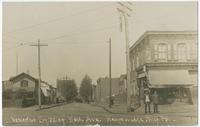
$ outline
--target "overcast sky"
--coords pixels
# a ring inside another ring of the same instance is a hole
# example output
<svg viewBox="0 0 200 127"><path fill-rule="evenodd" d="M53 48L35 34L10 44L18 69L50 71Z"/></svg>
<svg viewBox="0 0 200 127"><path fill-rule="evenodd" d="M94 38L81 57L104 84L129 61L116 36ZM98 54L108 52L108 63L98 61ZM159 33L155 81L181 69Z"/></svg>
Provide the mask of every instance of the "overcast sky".
<svg viewBox="0 0 200 127"><path fill-rule="evenodd" d="M56 2L14 3L8 2L10 3L3 3L3 80L7 80L10 77L16 75L16 54L18 54L18 73L29 71L31 75L37 77L37 48L28 45L36 43L39 38L41 42L49 46L41 48L41 61L42 79L54 85L55 86L56 79L67 76L75 79L78 85L79 85L85 74L88 74L96 85L97 78L108 76L108 44L107 42L110 36L112 39L112 76L117 77L125 73L126 67L124 31L120 33L119 20L119 15L115 7L119 7L116 2ZM131 45L147 30L179 31L186 30L197 30L197 2L134 2L132 8L131 17L129 18L130 44ZM20 43L26 43L20 47Z"/></svg>

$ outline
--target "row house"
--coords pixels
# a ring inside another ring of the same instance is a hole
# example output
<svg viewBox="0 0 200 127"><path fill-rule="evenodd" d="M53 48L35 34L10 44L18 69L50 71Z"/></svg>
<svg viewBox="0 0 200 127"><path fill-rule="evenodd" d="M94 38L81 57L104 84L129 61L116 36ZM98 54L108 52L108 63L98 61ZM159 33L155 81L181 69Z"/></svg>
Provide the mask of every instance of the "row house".
<svg viewBox="0 0 200 127"><path fill-rule="evenodd" d="M195 97L197 92L197 75L198 71L197 50L197 31L147 31L136 41L130 49L131 78L131 82L132 94L137 95L142 99L144 94L145 89L149 89L152 91L157 90L161 98L161 102L173 102L174 100L187 101L192 101L191 97Z"/></svg>
<svg viewBox="0 0 200 127"><path fill-rule="evenodd" d="M44 81L41 82L41 87L42 93L43 93L45 97L44 100L44 104L51 104L56 103L56 88L55 88L51 85L48 83Z"/></svg>

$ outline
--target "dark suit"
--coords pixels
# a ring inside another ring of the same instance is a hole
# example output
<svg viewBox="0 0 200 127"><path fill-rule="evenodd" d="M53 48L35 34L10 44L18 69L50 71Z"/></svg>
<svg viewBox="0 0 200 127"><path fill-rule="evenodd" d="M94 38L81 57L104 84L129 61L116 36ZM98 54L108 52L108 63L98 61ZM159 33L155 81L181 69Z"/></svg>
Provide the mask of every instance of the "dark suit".
<svg viewBox="0 0 200 127"><path fill-rule="evenodd" d="M158 94L156 94L154 93L151 98L152 98L153 105L154 109L154 113L158 113L158 108L159 98Z"/></svg>

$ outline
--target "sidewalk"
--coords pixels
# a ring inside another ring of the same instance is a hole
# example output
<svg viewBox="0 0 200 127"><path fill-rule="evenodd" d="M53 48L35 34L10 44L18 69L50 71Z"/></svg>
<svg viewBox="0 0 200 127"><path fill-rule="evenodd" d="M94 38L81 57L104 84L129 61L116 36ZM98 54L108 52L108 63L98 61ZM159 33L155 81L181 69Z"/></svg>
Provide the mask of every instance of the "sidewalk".
<svg viewBox="0 0 200 127"><path fill-rule="evenodd" d="M42 105L41 109L38 109L37 107L36 111L38 111L51 108L63 105L68 104L65 102L61 103L59 103L47 105Z"/></svg>
<svg viewBox="0 0 200 127"><path fill-rule="evenodd" d="M159 113L157 114L152 114L154 113L148 114L143 113L145 112L144 105L143 105L133 112L127 112L127 108L126 104L116 104L112 106L112 108L111 109L108 105L102 104L98 104L98 105L106 110L111 113L118 114L125 114L142 115L159 115L176 116L184 116L193 117L197 117L197 103L196 103L192 105L186 103L180 102L175 102L172 104L159 105ZM151 112L153 112L153 106L151 103Z"/></svg>
<svg viewBox="0 0 200 127"><path fill-rule="evenodd" d="M2 109L9 110L16 110L14 111L21 110L28 111L32 110L33 111L37 111L51 108L63 105L67 104L65 103L55 103L57 104L54 104L42 105L40 110L38 107L38 105L35 105L27 107L20 108L14 107L5 107Z"/></svg>

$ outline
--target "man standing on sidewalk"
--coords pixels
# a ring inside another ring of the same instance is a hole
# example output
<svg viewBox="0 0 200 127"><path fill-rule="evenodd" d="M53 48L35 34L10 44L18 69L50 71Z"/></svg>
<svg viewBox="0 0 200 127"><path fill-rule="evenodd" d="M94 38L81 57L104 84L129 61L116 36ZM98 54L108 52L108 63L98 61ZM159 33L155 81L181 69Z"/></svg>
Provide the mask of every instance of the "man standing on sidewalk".
<svg viewBox="0 0 200 127"><path fill-rule="evenodd" d="M149 113L151 113L150 108L150 94L149 90L146 90L144 96L145 109L145 113L147 113L149 110Z"/></svg>
<svg viewBox="0 0 200 127"><path fill-rule="evenodd" d="M154 113L158 113L158 109L159 97L156 90L155 90L153 95L152 96L153 105L154 109Z"/></svg>

